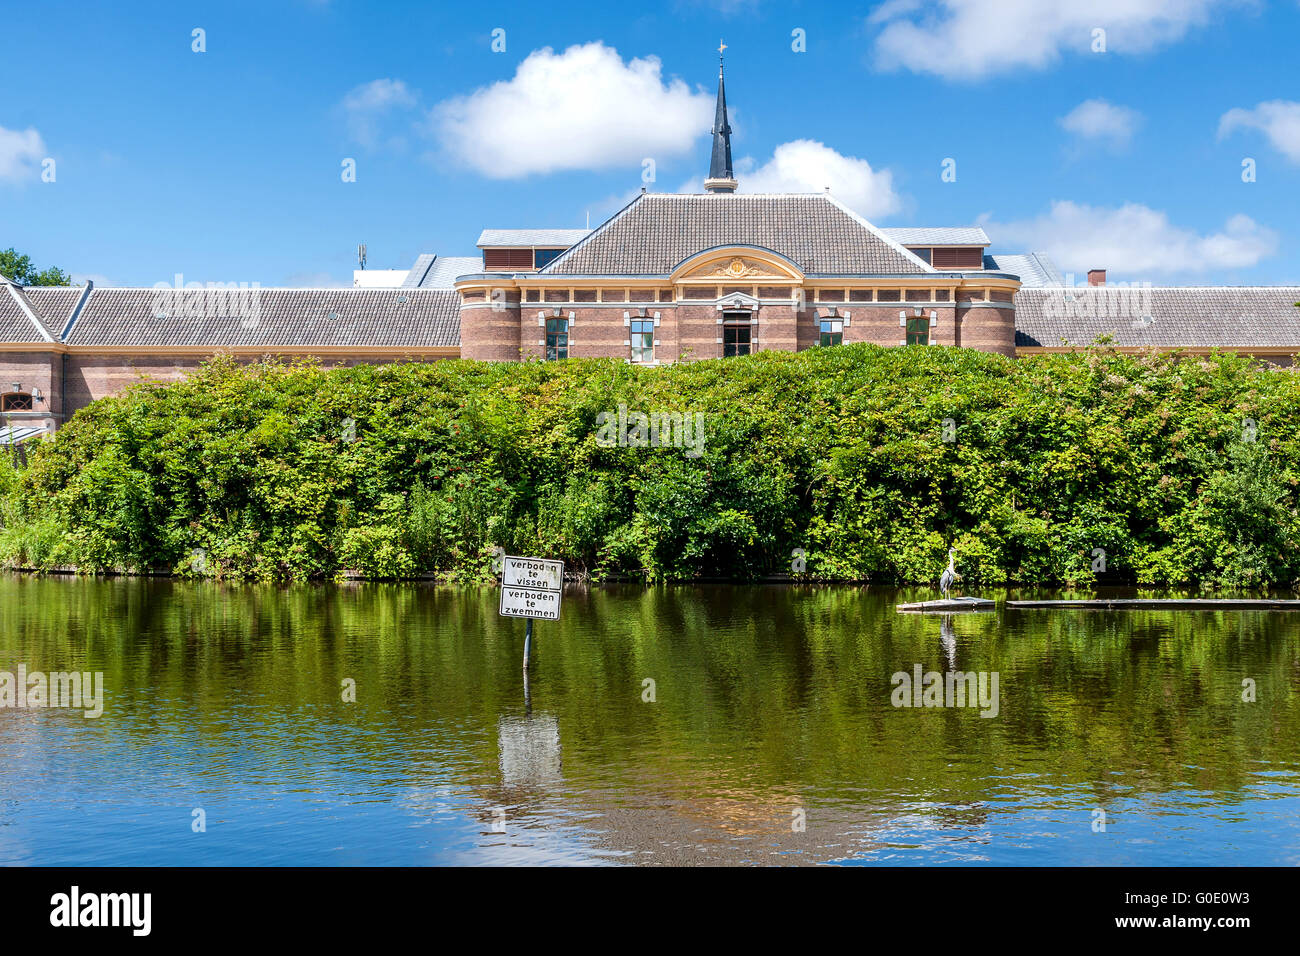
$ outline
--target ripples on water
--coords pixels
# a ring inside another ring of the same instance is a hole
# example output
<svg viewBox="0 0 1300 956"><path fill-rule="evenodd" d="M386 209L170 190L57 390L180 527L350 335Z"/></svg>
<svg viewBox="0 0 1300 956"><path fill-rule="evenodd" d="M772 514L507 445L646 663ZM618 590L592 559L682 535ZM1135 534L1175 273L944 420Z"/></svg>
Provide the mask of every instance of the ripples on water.
<svg viewBox="0 0 1300 956"><path fill-rule="evenodd" d="M102 718L52 710L0 710L0 864L347 864L707 863L1296 865L1300 854L1300 614L1257 612L1124 612L1010 611L939 618L896 614L892 605L929 594L878 589L697 587L573 589L565 597L563 622L540 622L528 687L520 670L524 623L497 617L495 592L390 585L279 589L171 582L3 577L0 581L0 670L104 671L107 697ZM893 707L891 674L931 669L998 672L999 716L981 719L977 709ZM207 832L191 831L193 809L205 810ZM1257 702L1241 701L1245 677L1256 682ZM356 681L357 703L342 702L344 680Z"/></svg>

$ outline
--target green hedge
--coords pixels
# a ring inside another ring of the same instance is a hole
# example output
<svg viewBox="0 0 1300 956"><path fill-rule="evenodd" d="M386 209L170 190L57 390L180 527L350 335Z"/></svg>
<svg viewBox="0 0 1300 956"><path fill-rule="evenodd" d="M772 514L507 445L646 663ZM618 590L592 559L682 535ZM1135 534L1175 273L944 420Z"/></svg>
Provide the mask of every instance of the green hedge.
<svg viewBox="0 0 1300 956"><path fill-rule="evenodd" d="M305 364L211 362L177 385L143 384L84 409L17 474L0 475L0 557L10 565L145 570L273 580L318 580L351 568L379 578L434 574L456 582L488 579L493 549L559 558L597 578L630 573L656 579L747 577L790 571L792 549L806 549L808 573L822 579L933 582L951 544L966 582L1090 583L1097 548L1105 550L1107 580L1244 588L1293 585L1300 577L1296 501L1300 393L1294 373L1226 355L1203 359L1120 355L1108 350L1013 360L963 349L854 346L640 369L612 360L495 364L460 361L331 369ZM599 413L630 410L704 415L703 448L611 447L598 441Z"/></svg>

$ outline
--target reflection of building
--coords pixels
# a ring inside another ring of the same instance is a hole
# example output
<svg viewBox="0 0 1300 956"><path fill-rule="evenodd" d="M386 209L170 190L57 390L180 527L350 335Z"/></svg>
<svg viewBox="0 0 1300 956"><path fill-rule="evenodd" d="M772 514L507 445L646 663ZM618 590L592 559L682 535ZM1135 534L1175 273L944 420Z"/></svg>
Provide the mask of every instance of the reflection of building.
<svg viewBox="0 0 1300 956"><path fill-rule="evenodd" d="M420 256L410 270L358 271L351 289L257 289L244 300L217 292L196 296L197 308L173 308L153 289L23 288L4 281L0 297L0 401L17 422L41 432L94 399L114 393L140 377L178 378L218 351L251 360L268 354L317 357L329 365L461 357L494 360L614 357L645 365L855 342L895 345L956 345L1009 355L1084 347L1105 336L1121 349L1235 350L1288 365L1300 345L1300 288L1123 288L1106 285L1104 269L1089 273L1087 286L1075 289L1045 255L996 253L981 227L879 228L825 194L745 194L732 169L730 131L720 69L711 167L702 194L643 193L596 229L484 229L477 257Z"/></svg>

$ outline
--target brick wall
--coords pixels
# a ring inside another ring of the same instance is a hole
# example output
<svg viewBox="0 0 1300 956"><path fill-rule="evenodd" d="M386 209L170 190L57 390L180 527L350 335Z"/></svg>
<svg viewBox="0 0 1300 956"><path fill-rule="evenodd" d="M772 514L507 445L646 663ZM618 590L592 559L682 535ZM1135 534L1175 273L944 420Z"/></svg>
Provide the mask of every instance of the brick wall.
<svg viewBox="0 0 1300 956"><path fill-rule="evenodd" d="M43 399L33 403L34 418L53 417L56 422L64 411L58 378L61 367L62 357L58 353L38 352L0 353L0 393L11 393L14 383L21 385L21 391L30 394L34 388L40 390Z"/></svg>
<svg viewBox="0 0 1300 956"><path fill-rule="evenodd" d="M799 330L803 313L796 313L790 304L761 305L758 312L759 323L755 328L757 335L757 349L766 350L797 351L800 347Z"/></svg>
<svg viewBox="0 0 1300 956"><path fill-rule="evenodd" d="M490 304L463 304L461 308L461 357L489 361L519 361L521 348L520 321L521 310L517 291L505 297L499 308L495 308Z"/></svg>
<svg viewBox="0 0 1300 956"><path fill-rule="evenodd" d="M698 360L721 357L722 347L716 340L721 337L721 326L716 323L720 314L713 302L701 304L679 304L676 309L676 332L678 355L683 358Z"/></svg>
<svg viewBox="0 0 1300 956"><path fill-rule="evenodd" d="M761 304L753 340L755 350L799 350L817 345L819 338L818 308L837 307L840 317L848 310L852 319L844 331L844 342L867 342L884 346L899 346L907 334L899 322L900 310L911 316L918 305L927 319L935 312L938 323L929 329L933 344L956 345L1014 355L1014 311L970 302L904 302L868 303L852 301L822 304L807 303L797 314L791 304ZM509 360L518 356L544 358L544 327L536 324L539 310L550 316L557 305L566 319L572 313L570 357L628 357L628 329L623 323L623 309L567 302L551 304L525 304L517 319L512 312L485 317L475 305L462 309L462 354L468 358ZM720 315L715 302L680 301L675 304L628 302L626 310L634 315L643 304L649 314L659 311L662 321L656 332L656 357L662 362L720 357L722 353Z"/></svg>
<svg viewBox="0 0 1300 956"><path fill-rule="evenodd" d="M1011 356L1015 356L1015 314L1013 309L977 305L970 308L958 308L959 337L956 344L966 347Z"/></svg>

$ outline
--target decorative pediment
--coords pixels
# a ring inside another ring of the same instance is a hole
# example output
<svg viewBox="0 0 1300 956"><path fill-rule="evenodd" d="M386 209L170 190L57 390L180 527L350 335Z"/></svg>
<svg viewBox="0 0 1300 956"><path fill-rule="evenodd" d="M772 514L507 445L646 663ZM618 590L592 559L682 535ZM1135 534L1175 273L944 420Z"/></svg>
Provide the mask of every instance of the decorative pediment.
<svg viewBox="0 0 1300 956"><path fill-rule="evenodd" d="M712 278L728 280L736 280L754 278L789 278L787 273L779 272L769 264L755 259L737 256L733 256L723 260L714 260L688 273L686 278Z"/></svg>
<svg viewBox="0 0 1300 956"><path fill-rule="evenodd" d="M711 276L725 278L738 278L763 276L772 274L769 269L764 268L763 265L751 260L746 260L740 257L732 257L725 266L718 266L708 273Z"/></svg>
<svg viewBox="0 0 1300 956"><path fill-rule="evenodd" d="M739 282L769 280L785 281L803 279L792 265L780 257L762 250L741 247L721 250L711 250L685 260L674 273L674 278L679 281L704 281Z"/></svg>
<svg viewBox="0 0 1300 956"><path fill-rule="evenodd" d="M738 292L734 292L726 295L717 301L716 306L718 310L746 310L755 311L760 307L760 300L749 294Z"/></svg>

